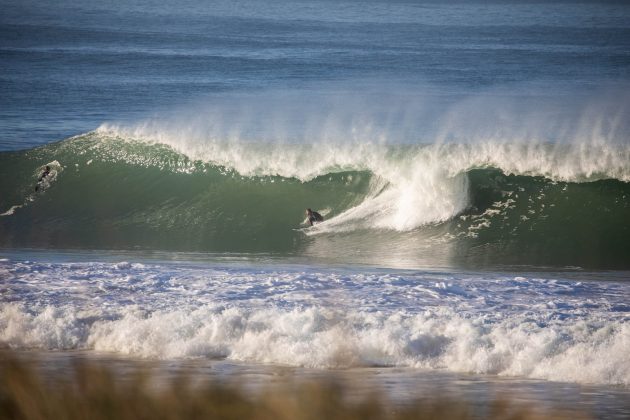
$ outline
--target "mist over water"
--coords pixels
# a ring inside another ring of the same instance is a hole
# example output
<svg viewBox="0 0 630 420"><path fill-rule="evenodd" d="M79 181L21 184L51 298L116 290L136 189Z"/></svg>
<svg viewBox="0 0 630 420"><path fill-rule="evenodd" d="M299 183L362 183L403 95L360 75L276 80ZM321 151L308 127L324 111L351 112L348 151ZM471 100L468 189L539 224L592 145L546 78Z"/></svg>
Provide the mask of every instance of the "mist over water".
<svg viewBox="0 0 630 420"><path fill-rule="evenodd" d="M131 123L118 124L114 122L102 123L98 130L119 129L127 136L178 146L193 156L207 160L213 156L193 155L215 142L242 142L291 144L299 143L325 147L330 144L407 144L457 142L492 142L627 143L630 129L627 119L629 107L628 83L621 81L604 83L586 90L569 90L554 83L516 83L496 86L468 93L441 91L439 86L414 82L403 83L382 79L364 79L355 81L318 83L291 89L267 89L200 99L189 105L174 107L170 112Z"/></svg>

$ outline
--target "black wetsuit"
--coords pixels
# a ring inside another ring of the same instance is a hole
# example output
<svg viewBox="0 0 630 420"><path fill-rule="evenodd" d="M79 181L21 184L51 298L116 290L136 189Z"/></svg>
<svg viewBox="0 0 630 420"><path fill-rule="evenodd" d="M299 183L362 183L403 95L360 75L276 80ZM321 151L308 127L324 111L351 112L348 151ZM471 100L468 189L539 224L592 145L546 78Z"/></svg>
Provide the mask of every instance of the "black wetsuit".
<svg viewBox="0 0 630 420"><path fill-rule="evenodd" d="M39 178L38 182L39 181L40 182L50 174L50 170L45 170Z"/></svg>
<svg viewBox="0 0 630 420"><path fill-rule="evenodd" d="M322 215L317 212L313 211L309 214L308 219L311 226L312 226L314 222L320 222L324 221L324 219Z"/></svg>

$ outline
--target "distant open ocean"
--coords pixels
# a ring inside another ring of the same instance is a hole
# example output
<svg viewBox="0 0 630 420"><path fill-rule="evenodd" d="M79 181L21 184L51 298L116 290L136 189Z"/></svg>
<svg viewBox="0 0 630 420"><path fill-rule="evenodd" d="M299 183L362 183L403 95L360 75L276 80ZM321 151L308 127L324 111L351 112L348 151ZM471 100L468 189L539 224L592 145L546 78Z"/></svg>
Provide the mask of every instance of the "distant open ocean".
<svg viewBox="0 0 630 420"><path fill-rule="evenodd" d="M601 418L629 418L630 409L630 6L621 2L546 2L226 1L0 1L0 344L59 362L59 354L173 362L234 365L233 376L283 365L306 377L314 372L355 372L398 397L424 391L439 382L454 393L476 401L495 388L527 393L525 399L554 406L571 401ZM323 213L325 221L310 228L304 221L306 207ZM38 183L45 165L51 173Z"/></svg>

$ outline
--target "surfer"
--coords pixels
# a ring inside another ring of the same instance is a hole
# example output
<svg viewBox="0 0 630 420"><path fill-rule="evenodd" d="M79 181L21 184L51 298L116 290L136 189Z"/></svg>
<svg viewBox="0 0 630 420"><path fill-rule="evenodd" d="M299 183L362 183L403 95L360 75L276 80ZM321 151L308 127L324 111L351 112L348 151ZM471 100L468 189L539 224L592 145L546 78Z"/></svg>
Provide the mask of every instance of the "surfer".
<svg viewBox="0 0 630 420"><path fill-rule="evenodd" d="M46 179L50 174L50 170L51 172L50 166L47 165L42 173L39 178L35 188L36 193L39 189L40 185L44 179Z"/></svg>
<svg viewBox="0 0 630 420"><path fill-rule="evenodd" d="M309 208L307 208L306 213L308 221L310 226L313 226L314 222L323 222L324 220L323 216L317 212L313 211Z"/></svg>

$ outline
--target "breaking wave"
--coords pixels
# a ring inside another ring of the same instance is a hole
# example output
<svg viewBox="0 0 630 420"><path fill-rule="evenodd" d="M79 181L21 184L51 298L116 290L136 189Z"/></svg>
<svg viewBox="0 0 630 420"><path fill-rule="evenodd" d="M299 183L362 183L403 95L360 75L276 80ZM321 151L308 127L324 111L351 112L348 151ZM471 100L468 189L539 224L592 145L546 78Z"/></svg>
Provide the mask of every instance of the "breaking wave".
<svg viewBox="0 0 630 420"><path fill-rule="evenodd" d="M5 247L125 249L151 249L211 252L263 252L350 258L359 255L388 259L387 249L396 251L404 265L412 265L426 256L443 257L438 263L491 261L507 264L575 265L608 268L629 268L625 252L630 244L630 148L626 144L594 141L588 143L508 142L486 141L410 145L362 142L302 144L286 142L264 143L232 139L201 142L146 126L126 128L104 125L95 131L29 151L0 154L1 176L14 182L3 183L0 198L0 244ZM303 224L304 208L325 209L327 221L307 230ZM53 165L55 177L39 192L32 190L45 164Z"/></svg>

